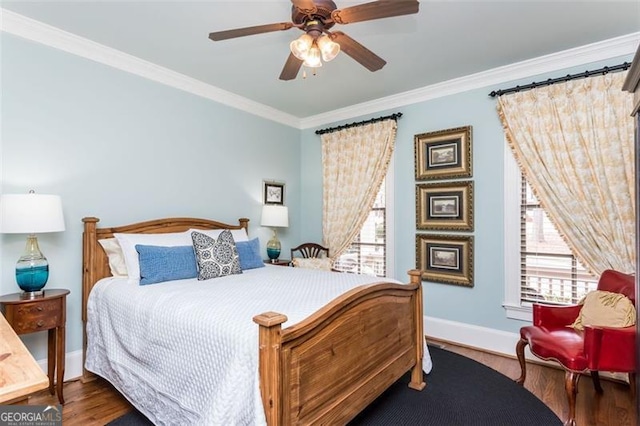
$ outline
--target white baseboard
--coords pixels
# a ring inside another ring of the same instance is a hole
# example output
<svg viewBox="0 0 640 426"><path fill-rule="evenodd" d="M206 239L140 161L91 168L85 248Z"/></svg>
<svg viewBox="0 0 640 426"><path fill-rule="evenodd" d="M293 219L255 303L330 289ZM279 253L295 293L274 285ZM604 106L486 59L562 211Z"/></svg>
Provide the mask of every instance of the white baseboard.
<svg viewBox="0 0 640 426"><path fill-rule="evenodd" d="M439 340L449 341L455 343L509 356L514 357L516 345L519 339L519 334L507 332L489 328L436 318L425 316L424 321L424 332L426 336ZM528 352L526 355L534 359Z"/></svg>
<svg viewBox="0 0 640 426"><path fill-rule="evenodd" d="M65 360L65 372L63 381L67 381L72 380L78 378L82 375L83 369L82 354L82 350L77 350L77 351L66 353ZM45 374L47 374L47 359L42 360L38 360L37 362Z"/></svg>

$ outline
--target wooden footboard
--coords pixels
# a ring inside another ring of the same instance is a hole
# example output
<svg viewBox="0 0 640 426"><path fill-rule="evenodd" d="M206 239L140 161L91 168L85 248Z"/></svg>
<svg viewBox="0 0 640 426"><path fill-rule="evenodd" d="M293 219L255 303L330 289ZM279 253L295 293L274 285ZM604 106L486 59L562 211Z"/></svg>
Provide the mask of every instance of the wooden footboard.
<svg viewBox="0 0 640 426"><path fill-rule="evenodd" d="M284 314L269 312L254 317L254 321L260 326L260 376L262 397L268 425L346 424L407 371L412 370L410 387L419 391L425 387L422 370L423 344L421 271L411 270L409 284L382 283L359 287L341 296L332 303L302 322L284 329L280 326L288 319Z"/></svg>

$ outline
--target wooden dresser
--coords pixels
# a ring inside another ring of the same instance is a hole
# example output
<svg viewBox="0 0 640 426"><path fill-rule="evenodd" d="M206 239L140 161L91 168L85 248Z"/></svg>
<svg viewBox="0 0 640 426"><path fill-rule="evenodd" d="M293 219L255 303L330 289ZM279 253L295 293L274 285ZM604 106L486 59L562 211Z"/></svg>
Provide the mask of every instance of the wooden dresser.
<svg viewBox="0 0 640 426"><path fill-rule="evenodd" d="M22 400L32 393L49 387L49 379L34 359L18 336L6 320L4 316L0 315L0 404L5 404Z"/></svg>

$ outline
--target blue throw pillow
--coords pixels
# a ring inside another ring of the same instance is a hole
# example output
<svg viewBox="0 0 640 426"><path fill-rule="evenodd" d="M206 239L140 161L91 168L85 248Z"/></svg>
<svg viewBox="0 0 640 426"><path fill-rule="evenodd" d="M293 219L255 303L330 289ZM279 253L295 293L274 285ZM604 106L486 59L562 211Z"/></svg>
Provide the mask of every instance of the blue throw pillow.
<svg viewBox="0 0 640 426"><path fill-rule="evenodd" d="M172 247L141 245L135 245L135 248L139 255L140 275L140 285L144 285L174 280L178 280L197 277L197 270L195 254L192 246L178 246Z"/></svg>
<svg viewBox="0 0 640 426"><path fill-rule="evenodd" d="M236 246L238 253L242 270L264 267L265 265L260 254L259 239L255 238L249 241L244 241L236 242Z"/></svg>

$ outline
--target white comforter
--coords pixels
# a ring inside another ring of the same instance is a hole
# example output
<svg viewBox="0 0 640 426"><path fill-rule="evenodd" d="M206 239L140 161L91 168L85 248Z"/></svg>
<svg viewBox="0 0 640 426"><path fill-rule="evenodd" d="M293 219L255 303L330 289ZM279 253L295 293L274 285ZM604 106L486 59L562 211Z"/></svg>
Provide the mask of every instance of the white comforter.
<svg viewBox="0 0 640 426"><path fill-rule="evenodd" d="M268 311L284 313L289 317L283 328L299 322L344 292L359 285L380 281L380 278L351 274L342 274L298 268L288 268L268 265L264 268L249 270L242 274L204 281L190 279L143 286L128 283L127 278L107 278L100 281L91 292L88 303L88 343L86 368L108 380L156 425L260 425L266 423L260 395L258 369L258 326L251 320L255 315ZM429 353L425 350L423 369L428 373L432 367Z"/></svg>

